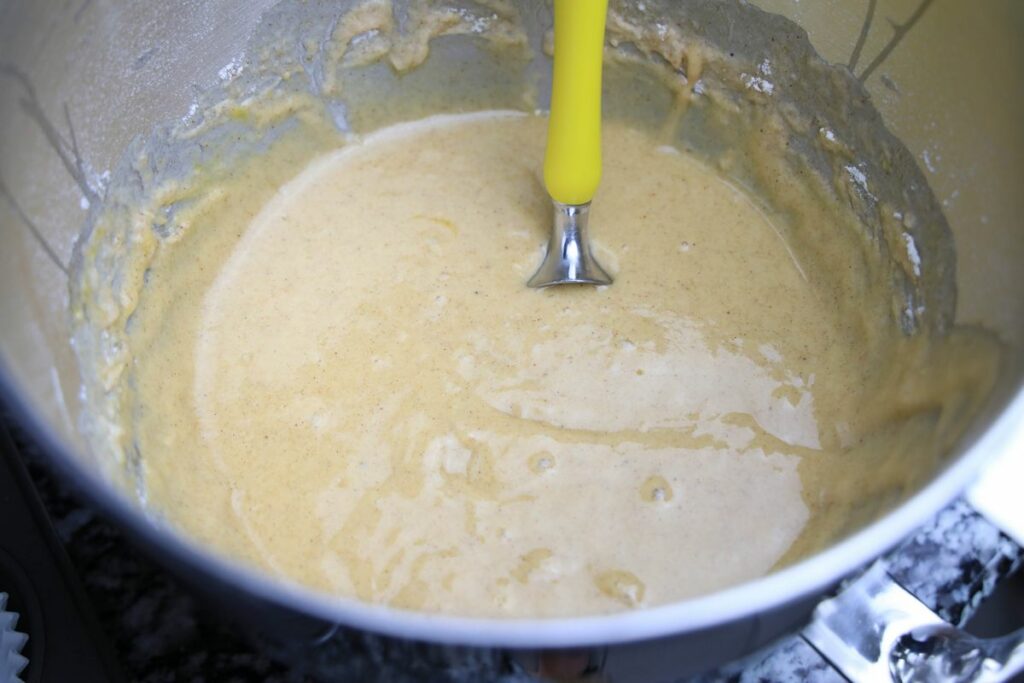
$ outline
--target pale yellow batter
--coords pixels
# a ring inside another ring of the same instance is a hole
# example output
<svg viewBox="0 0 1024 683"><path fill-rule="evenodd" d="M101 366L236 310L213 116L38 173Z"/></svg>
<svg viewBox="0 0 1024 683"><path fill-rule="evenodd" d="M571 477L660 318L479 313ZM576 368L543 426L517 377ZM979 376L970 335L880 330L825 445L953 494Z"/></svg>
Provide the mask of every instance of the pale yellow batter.
<svg viewBox="0 0 1024 683"><path fill-rule="evenodd" d="M617 277L611 288L527 289L551 225L551 205L540 179L545 120L518 112L489 112L431 119L359 135L436 112L535 106L535 82L518 71L530 53L513 5L489 2L486 18L425 2L398 24L388 1L363 4L338 21L328 43L272 30L244 69L253 79L210 94L190 117L128 150L76 251L71 295L72 327L83 376L84 427L100 463L157 518L213 549L330 594L427 611L486 616L566 616L644 607L713 592L806 557L875 519L937 472L987 397L999 370L1000 346L983 331L951 326L953 253L939 215L893 145L842 120L859 96L824 106L843 126L823 127L814 102L805 113L785 100L786 80L751 88L752 72L768 77L769 61L746 65L704 43L611 10L611 42L653 51L657 88L629 49L610 62L605 171L591 219L600 259ZM404 70L424 61L430 36L468 34L502 54L509 72L435 71L381 72L379 59ZM865 165L861 147L885 163Z"/></svg>
<svg viewBox="0 0 1024 683"><path fill-rule="evenodd" d="M539 180L545 121L537 117L497 113L433 119L388 129L316 161L261 208L205 290L182 286L175 262L153 271L149 289L171 295L179 324L138 311L139 337L158 329L136 363L135 445L143 455L145 487L152 505L195 535L283 575L329 591L409 608L473 615L569 615L665 603L769 572L796 539L810 516L797 469L802 457L822 450L820 422L835 423L831 397L858 392L858 350L838 341L840 311L810 287L787 245L751 199L700 164L636 131L610 125L605 136L606 173L592 218L602 260L618 273L614 287L529 290L523 284L538 263L551 204Z"/></svg>

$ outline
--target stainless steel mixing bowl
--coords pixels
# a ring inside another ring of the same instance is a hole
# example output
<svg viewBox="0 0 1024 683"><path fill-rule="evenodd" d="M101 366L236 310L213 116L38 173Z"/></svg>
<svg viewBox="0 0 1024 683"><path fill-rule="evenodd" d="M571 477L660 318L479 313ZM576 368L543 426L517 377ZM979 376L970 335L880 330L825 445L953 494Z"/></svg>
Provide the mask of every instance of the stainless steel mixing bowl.
<svg viewBox="0 0 1024 683"><path fill-rule="evenodd" d="M577 648L591 655L611 680L659 680L696 671L739 656L801 626L824 593L888 549L964 491L994 457L1024 453L1024 191L1024 5L1016 1L904 0L758 0L763 9L784 14L806 29L813 45L829 61L847 65L863 82L889 126L915 154L952 227L958 252L958 322L982 325L999 334L1011 350L999 392L940 470L921 490L887 514L819 554L765 578L684 603L611 616L535 621L474 620L416 614L322 597L283 584L203 550L142 514L137 504L103 478L78 427L80 377L69 342L67 267L88 209L102 194L105 175L134 136L186 113L196 91L216 83L274 0L173 0L142 4L127 0L0 0L0 388L8 405L50 455L54 466L143 546L211 598L259 630L280 655L357 676L398 658L410 662L410 676L424 674L433 663L457 663L465 679L501 672L510 658L526 662L533 652Z"/></svg>

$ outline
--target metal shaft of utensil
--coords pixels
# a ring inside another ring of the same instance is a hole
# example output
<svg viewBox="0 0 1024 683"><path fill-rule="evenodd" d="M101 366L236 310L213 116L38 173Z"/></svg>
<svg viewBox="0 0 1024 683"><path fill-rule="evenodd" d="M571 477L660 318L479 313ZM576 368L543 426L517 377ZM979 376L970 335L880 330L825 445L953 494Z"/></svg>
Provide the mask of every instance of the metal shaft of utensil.
<svg viewBox="0 0 1024 683"><path fill-rule="evenodd" d="M555 201L553 226L545 258L537 271L527 283L529 287L540 288L562 284L577 284L608 285L612 283L612 279L596 260L592 254L587 235L590 203L575 205L565 204Z"/></svg>

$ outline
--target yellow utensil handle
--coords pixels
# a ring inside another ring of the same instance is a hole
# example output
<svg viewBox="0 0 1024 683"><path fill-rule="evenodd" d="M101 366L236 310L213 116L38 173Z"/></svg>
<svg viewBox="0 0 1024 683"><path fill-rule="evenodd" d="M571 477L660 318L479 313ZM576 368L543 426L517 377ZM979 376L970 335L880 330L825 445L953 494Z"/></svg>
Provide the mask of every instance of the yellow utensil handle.
<svg viewBox="0 0 1024 683"><path fill-rule="evenodd" d="M602 64L606 16L608 0L554 0L554 70L544 174L546 188L553 199L564 204L585 204L593 198L601 178L601 108Z"/></svg>

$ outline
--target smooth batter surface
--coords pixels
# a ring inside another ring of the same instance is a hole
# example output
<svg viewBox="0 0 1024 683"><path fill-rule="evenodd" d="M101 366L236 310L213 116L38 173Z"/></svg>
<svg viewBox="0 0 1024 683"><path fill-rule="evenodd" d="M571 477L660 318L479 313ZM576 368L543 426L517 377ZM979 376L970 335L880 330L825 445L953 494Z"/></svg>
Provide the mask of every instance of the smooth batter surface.
<svg viewBox="0 0 1024 683"><path fill-rule="evenodd" d="M540 180L545 121L534 116L496 112L426 121L361 137L388 125L442 112L537 108L546 67L530 53L542 37L516 2L410 3L408 13L384 0L360 4L339 18L333 4L280 2L229 81L200 96L184 120L160 127L128 148L76 249L70 295L73 338L82 373L83 427L99 466L156 520L218 552L337 596L460 615L517 616L578 615L649 606L715 591L810 556L879 518L944 468L999 377L1003 349L983 330L953 325L955 257L944 219L907 150L887 132L854 80L814 56L801 36L742 5L662 4L655 14L619 1L609 11L605 176L592 216L601 259L618 277L612 288L526 289L550 230L551 206ZM482 58L446 60L460 35Z"/></svg>
<svg viewBox="0 0 1024 683"><path fill-rule="evenodd" d="M606 173L592 217L601 260L618 273L614 287L529 290L523 284L539 261L551 207L539 179L545 120L516 113L436 118L390 129L318 160L264 205L259 193L235 201L262 207L205 287L176 287L173 320L139 314L133 336L155 340L137 357L135 435L150 504L200 538L288 577L333 592L409 608L473 615L569 615L657 604L714 590L768 572L797 539L809 517L797 468L803 456L822 454L819 425L841 420L826 408L861 382L855 350L840 342L836 306L817 298L782 238L750 199L706 167L636 131L610 125L605 134ZM149 281L155 297L179 267L170 262Z"/></svg>

